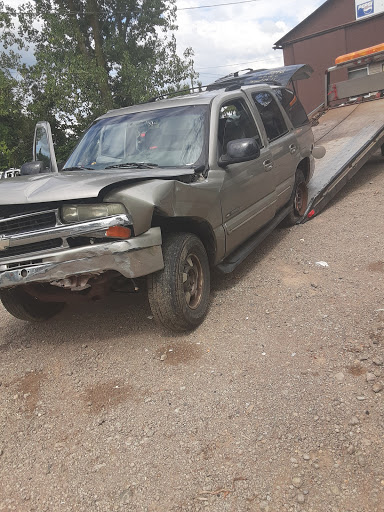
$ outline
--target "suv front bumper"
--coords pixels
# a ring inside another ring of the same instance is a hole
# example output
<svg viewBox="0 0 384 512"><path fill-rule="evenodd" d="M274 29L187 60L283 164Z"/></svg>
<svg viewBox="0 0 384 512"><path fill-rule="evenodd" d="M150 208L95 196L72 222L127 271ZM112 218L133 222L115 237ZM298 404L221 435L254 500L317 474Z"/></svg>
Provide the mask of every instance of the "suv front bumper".
<svg viewBox="0 0 384 512"><path fill-rule="evenodd" d="M164 265L161 246L162 240L160 228L155 227L136 237L127 240L102 243L83 247L59 250L45 255L38 255L39 263L24 264L16 268L0 269L0 288L7 288L32 283L47 283L64 279L68 277L86 274L98 275L106 271L113 270L128 278L140 277L162 269Z"/></svg>

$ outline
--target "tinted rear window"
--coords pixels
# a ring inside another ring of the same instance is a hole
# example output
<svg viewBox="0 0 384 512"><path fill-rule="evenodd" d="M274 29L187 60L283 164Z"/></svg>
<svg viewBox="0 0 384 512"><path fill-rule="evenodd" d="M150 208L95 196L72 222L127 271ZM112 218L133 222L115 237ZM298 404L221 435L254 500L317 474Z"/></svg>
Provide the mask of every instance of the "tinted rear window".
<svg viewBox="0 0 384 512"><path fill-rule="evenodd" d="M297 97L294 92L288 89L276 89L275 92L282 105L294 127L297 128L309 122L307 115L301 103Z"/></svg>
<svg viewBox="0 0 384 512"><path fill-rule="evenodd" d="M269 92L263 91L261 92L252 94L252 97L258 110L266 131L267 137L270 142L275 140L288 132L288 129L282 113L276 101Z"/></svg>

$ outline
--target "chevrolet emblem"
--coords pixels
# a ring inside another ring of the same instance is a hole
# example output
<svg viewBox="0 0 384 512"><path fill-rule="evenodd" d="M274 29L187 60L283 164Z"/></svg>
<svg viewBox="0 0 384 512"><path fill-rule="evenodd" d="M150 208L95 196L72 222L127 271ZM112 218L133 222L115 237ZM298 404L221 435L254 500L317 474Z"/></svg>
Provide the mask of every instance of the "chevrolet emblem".
<svg viewBox="0 0 384 512"><path fill-rule="evenodd" d="M4 250L9 247L10 244L9 239L6 238L0 235L0 251Z"/></svg>

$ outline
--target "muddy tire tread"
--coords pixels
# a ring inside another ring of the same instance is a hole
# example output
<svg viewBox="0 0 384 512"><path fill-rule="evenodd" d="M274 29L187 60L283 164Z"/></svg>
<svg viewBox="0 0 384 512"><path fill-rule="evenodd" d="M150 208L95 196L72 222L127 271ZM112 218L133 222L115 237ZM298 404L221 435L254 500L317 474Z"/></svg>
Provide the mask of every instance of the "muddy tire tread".
<svg viewBox="0 0 384 512"><path fill-rule="evenodd" d="M302 217L301 217L295 213L293 202L297 185L303 182L305 183L305 177L303 172L299 169L297 169L295 176L295 180L294 189L290 201L292 204L292 210L282 222L282 226L286 227L290 227L295 225L299 222Z"/></svg>
<svg viewBox="0 0 384 512"><path fill-rule="evenodd" d="M210 288L209 280L210 276L208 258L204 246L198 237L190 233L170 233L164 238L163 245L164 269L158 272L149 275L147 280L148 294L151 310L156 321L167 329L177 332L181 332L194 329L201 323L206 315L208 308ZM180 271L180 266L186 251L191 250L193 246L198 251L204 269L205 289L205 294L202 298L202 303L195 312L189 311L180 292L179 285L177 277Z"/></svg>

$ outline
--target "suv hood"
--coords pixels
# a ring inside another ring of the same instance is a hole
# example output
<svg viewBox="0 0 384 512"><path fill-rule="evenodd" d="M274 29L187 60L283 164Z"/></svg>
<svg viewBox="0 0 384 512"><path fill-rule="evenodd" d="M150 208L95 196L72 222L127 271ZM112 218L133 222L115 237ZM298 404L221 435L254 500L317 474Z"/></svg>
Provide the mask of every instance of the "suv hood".
<svg viewBox="0 0 384 512"><path fill-rule="evenodd" d="M12 179L2 180L0 184L0 205L35 203L51 202L92 198L97 198L103 189L112 187L117 184L134 181L141 181L151 179L174 179L195 175L194 169L167 169L157 168L155 169L141 170L129 169L96 171L92 170L76 171L62 171L58 173L23 176Z"/></svg>

